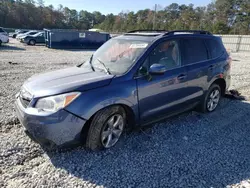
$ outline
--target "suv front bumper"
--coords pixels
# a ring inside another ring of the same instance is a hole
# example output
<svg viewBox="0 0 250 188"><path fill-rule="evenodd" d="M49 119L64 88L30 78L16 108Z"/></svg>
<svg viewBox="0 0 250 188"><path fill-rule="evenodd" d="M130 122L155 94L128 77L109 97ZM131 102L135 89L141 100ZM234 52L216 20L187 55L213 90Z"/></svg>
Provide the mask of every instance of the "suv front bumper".
<svg viewBox="0 0 250 188"><path fill-rule="evenodd" d="M81 132L84 125L86 121L72 114L65 110L61 110L55 113L51 114L38 112L38 110L33 108L24 108L19 99L18 97L15 102L15 108L16 114L19 120L24 127L26 132L31 139L47 147L53 148L54 146L61 147L66 145L70 145L78 143L81 141Z"/></svg>

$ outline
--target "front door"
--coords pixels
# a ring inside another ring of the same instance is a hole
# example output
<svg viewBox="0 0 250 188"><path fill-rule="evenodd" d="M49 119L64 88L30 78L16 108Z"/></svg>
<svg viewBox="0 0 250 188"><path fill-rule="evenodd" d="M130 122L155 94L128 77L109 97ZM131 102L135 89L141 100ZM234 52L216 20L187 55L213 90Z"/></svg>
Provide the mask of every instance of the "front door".
<svg viewBox="0 0 250 188"><path fill-rule="evenodd" d="M153 64L160 64L165 65L167 70L164 74L160 75L152 75L148 74L139 76L137 79L138 96L141 124L143 124L151 121L165 116L179 109L184 102L186 101L185 97L187 97L186 93L187 85L187 72L186 68L181 65L181 62L179 46L179 42L175 40L169 40L161 43L151 52L149 56L146 60L141 69L145 69L149 67Z"/></svg>

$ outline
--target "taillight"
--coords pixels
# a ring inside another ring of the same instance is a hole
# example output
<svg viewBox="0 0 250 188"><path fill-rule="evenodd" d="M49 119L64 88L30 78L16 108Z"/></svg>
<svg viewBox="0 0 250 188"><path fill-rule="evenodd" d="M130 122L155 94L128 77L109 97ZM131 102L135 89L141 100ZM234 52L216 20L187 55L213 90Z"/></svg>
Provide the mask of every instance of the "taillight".
<svg viewBox="0 0 250 188"><path fill-rule="evenodd" d="M230 55L229 57L228 55L227 62L229 69L231 68L232 59Z"/></svg>
<svg viewBox="0 0 250 188"><path fill-rule="evenodd" d="M226 61L230 70L231 67L232 60L231 55L231 50L230 49L226 49L228 56L227 61Z"/></svg>

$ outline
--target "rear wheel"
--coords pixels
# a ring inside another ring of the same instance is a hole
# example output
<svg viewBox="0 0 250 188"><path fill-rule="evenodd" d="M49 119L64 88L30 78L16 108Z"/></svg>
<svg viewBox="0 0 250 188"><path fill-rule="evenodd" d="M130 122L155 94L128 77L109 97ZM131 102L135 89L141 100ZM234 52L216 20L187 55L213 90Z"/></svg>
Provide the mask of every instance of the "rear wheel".
<svg viewBox="0 0 250 188"><path fill-rule="evenodd" d="M204 97L201 104L201 111L204 112L213 112L217 107L220 101L221 97L221 89L219 85L215 84L213 84L209 89L205 96Z"/></svg>
<svg viewBox="0 0 250 188"><path fill-rule="evenodd" d="M30 40L28 44L31 45L35 45L36 43L36 41L34 40Z"/></svg>
<svg viewBox="0 0 250 188"><path fill-rule="evenodd" d="M92 150L105 149L111 148L112 147L118 142L122 134L125 127L126 121L126 114L124 109L120 106L113 106L102 110L98 112L97 113L92 120L90 126L88 133L86 142L86 146Z"/></svg>

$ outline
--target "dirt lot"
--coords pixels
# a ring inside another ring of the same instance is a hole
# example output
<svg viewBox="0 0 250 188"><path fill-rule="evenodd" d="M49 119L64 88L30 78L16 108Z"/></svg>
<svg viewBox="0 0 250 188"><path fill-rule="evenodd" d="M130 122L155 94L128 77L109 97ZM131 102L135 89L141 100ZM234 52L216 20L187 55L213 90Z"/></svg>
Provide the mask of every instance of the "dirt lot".
<svg viewBox="0 0 250 188"><path fill-rule="evenodd" d="M203 114L196 112L189 112L154 125L149 129L142 131L135 131L124 136L117 146L107 151L95 152L90 152L81 147L71 151L47 153L37 144L32 141L23 133L23 129L15 116L13 106L14 97L25 80L32 75L38 73L79 64L88 58L94 51L69 51L48 49L42 46L26 46L11 40L9 44L0 48L0 187L7 187L11 188L20 187L227 187L245 187L250 186L250 107L250 54L243 53L231 54L234 60L232 66L232 88L237 89L248 98L246 102L228 99L223 99L217 111L210 114Z"/></svg>

